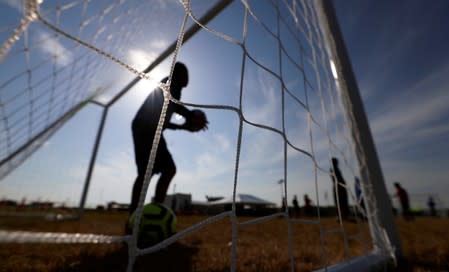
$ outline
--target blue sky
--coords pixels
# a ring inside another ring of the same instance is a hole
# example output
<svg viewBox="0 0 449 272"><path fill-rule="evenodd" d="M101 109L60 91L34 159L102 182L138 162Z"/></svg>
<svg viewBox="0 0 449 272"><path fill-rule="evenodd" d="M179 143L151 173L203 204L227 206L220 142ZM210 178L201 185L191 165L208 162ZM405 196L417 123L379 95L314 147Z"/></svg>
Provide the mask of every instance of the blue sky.
<svg viewBox="0 0 449 272"><path fill-rule="evenodd" d="M392 182L399 181L413 194L437 193L447 204L448 182L448 139L449 95L447 90L449 71L447 23L445 12L449 7L446 1L434 1L430 4L419 1L339 1L334 2L368 115L389 191L393 193ZM88 105L51 138L26 162L0 182L0 197L51 200L78 203L101 112L98 106ZM210 122L209 131L193 134L182 131L168 131L164 133L178 168L178 173L173 181L177 192L192 193L194 200L205 200L204 195L219 195L228 196L232 194L238 123L238 116L233 112L208 108L207 113ZM113 200L121 202L129 201L135 171L130 123L139 106L158 81L167 74L169 64L168 59L150 74L154 81L142 81L110 109L87 202L90 206ZM183 93L181 100L197 104L222 104L238 106L242 52L239 46L222 40L202 30L181 49L178 59L189 65L190 83ZM245 125L241 152L238 192L251 193L274 202L280 203L280 188L276 182L283 177L283 139L273 132ZM157 9L172 11L172 24L157 24L131 31L131 37L126 40L118 34L97 44L113 51L126 45L127 51L119 50L115 53L140 70L175 39L182 10L176 1L158 1ZM266 71L247 60L244 85L243 112L248 120L281 129L281 108L280 82ZM134 76L130 72L107 61L99 62L101 68L91 72L90 80L75 80L78 85L66 87L73 92L78 88L92 89L99 86L108 89L97 100L106 101ZM247 49L256 60L272 70L279 71L277 40L269 36L265 30L251 18L248 25ZM288 148L289 202L292 195L308 193L316 203L313 169L309 159ZM73 44L63 39L50 38L44 27L33 24L29 39L46 40L41 47L35 48L36 55L49 56L56 50L58 57L56 66L64 66L81 53L93 54L82 48L69 49ZM306 111L290 100L286 102L286 134L297 147L310 151ZM224 11L208 26L237 40L242 40L243 8L238 1ZM292 63L285 61L282 65L284 83L300 100L305 100L305 92L301 85L304 80L292 72ZM323 168L329 167L327 144L317 128L313 126L316 157ZM336 121L329 130L345 154L351 153L338 129L342 127L341 112L337 109L332 119ZM330 203L323 195L331 190L330 178L323 173L318 173L318 193L321 203ZM265 21L269 29L275 30L275 14L262 6L253 12ZM312 113L318 119L322 118L318 97L309 92L309 101ZM60 25L75 34L78 30L74 24ZM344 173L349 185L353 183L350 170L345 168ZM154 177L150 185L149 195L153 195L155 182ZM2 7L11 7L12 1L1 1ZM90 25L81 35L91 36ZM208 5L200 5L193 10L206 10ZM66 17L68 23L74 20L68 11ZM307 77L313 78L310 68L306 68ZM3 74L7 66L3 62L0 67ZM15 66L9 65L9 70L13 75ZM153 35L143 35L138 33L158 33ZM131 20L139 17L133 16L123 20ZM3 41L6 32L0 32ZM9 10L16 13L17 7ZM291 43L285 45L290 50Z"/></svg>
<svg viewBox="0 0 449 272"><path fill-rule="evenodd" d="M427 3L420 1L376 1L370 2L348 1L336 1L336 7L347 44L371 125L387 184L391 191L393 181L399 181L413 194L436 193L448 203L447 195L449 191L447 166L449 162L447 152L449 148L447 141L449 131L448 116L449 118L448 95L449 55L446 51L449 41L447 28L448 20L445 12L449 7L447 1L434 1Z"/></svg>

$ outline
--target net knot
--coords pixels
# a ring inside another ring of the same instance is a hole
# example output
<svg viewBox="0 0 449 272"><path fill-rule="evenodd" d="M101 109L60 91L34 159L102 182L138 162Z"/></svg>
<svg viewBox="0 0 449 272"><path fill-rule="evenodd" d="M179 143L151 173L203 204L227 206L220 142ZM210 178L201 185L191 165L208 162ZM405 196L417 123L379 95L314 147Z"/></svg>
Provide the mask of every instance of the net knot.
<svg viewBox="0 0 449 272"><path fill-rule="evenodd" d="M37 19L38 19L38 14L39 14L38 10L39 6L43 1L44 0L27 0L25 1L24 10L25 20L29 21L33 21Z"/></svg>
<svg viewBox="0 0 449 272"><path fill-rule="evenodd" d="M190 16L191 14L190 0L180 0L180 1L184 8L186 14Z"/></svg>

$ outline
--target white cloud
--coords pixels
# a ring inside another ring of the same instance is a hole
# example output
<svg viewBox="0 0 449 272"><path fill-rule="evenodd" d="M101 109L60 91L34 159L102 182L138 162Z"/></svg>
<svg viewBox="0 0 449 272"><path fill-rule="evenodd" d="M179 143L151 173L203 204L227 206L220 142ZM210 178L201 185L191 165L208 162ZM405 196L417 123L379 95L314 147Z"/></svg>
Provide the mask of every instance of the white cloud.
<svg viewBox="0 0 449 272"><path fill-rule="evenodd" d="M157 0L156 2L160 9L165 9L174 4L178 4L180 2L177 0Z"/></svg>
<svg viewBox="0 0 449 272"><path fill-rule="evenodd" d="M393 96L384 104L379 112L372 120L371 126L376 138L380 144L393 144L397 147L405 147L411 144L437 136L444 132L447 132L448 128L446 124L441 124L441 119L449 113L448 102L449 104L449 93L447 92L449 69L449 65L446 65L443 69L424 78L415 83L413 88L405 92L405 95L397 96Z"/></svg>
<svg viewBox="0 0 449 272"><path fill-rule="evenodd" d="M247 76L245 80L243 104L243 112L245 116L249 121L274 127L280 130L281 126L281 85L278 81L260 67L256 67L256 69L247 72Z"/></svg>
<svg viewBox="0 0 449 272"><path fill-rule="evenodd" d="M151 47L155 49L159 49L159 50L167 48L168 44L169 43L165 40L160 39L158 40L153 40L150 44Z"/></svg>
<svg viewBox="0 0 449 272"><path fill-rule="evenodd" d="M447 171L446 167L449 162L446 160L441 160L437 162L433 161L422 161L398 159L392 159L388 158L382 161L386 178L387 186L388 191L393 192L393 182L400 182L408 191L411 196L418 194L437 194L444 201L448 201L446 192L449 192L449 184L441 181L447 180Z"/></svg>
<svg viewBox="0 0 449 272"><path fill-rule="evenodd" d="M157 57L156 53L152 52L147 52L142 50L136 49L132 49L128 50L128 58L133 67L134 67L139 70L143 70L144 69Z"/></svg>
<svg viewBox="0 0 449 272"><path fill-rule="evenodd" d="M392 182L399 181L408 189L409 194L424 193L447 192L449 188L447 184L447 159L441 158L434 158L430 155L421 153L419 146L435 148L434 139L449 134L449 125L446 120L449 115L449 94L446 89L449 84L449 63L442 68L411 83L412 87L406 90L399 90L388 97L384 104L379 104L376 115L371 117L371 127L373 132L389 191L393 192ZM447 201L447 195L440 195L443 201ZM446 147L441 145L440 149Z"/></svg>
<svg viewBox="0 0 449 272"><path fill-rule="evenodd" d="M45 54L52 57L56 57L56 62L59 66L63 66L67 65L72 61L74 57L71 51L66 48L57 38L44 31L37 31L37 40L41 41L37 47Z"/></svg>
<svg viewBox="0 0 449 272"><path fill-rule="evenodd" d="M96 163L91 184L90 186L88 202L109 201L113 200L127 202L130 200L133 183L137 173L134 161L134 157L131 151L127 150L128 151L116 151L106 155Z"/></svg>
<svg viewBox="0 0 449 272"><path fill-rule="evenodd" d="M16 0L1 0L0 2L1 2L7 5L12 8L16 9L17 11L22 12L23 10L23 6L22 1Z"/></svg>
<svg viewBox="0 0 449 272"><path fill-rule="evenodd" d="M221 134L214 134L215 141L213 142L216 142L219 150L222 152L229 152L231 149L231 143L229 139L225 135Z"/></svg>
<svg viewBox="0 0 449 272"><path fill-rule="evenodd" d="M122 182L125 178L125 180L136 175L136 170L134 164L134 160L132 155L126 152L121 151L109 155L101 161L98 162L95 168L95 177L102 181L107 181L107 183Z"/></svg>
<svg viewBox="0 0 449 272"><path fill-rule="evenodd" d="M217 176L229 174L234 172L234 165L232 162L235 158L235 150L232 145L229 138L222 134L214 133L208 136L208 140L201 144L201 152L193 156L189 162L191 162L190 167L184 167L182 173L179 177L182 181L191 184L213 179Z"/></svg>

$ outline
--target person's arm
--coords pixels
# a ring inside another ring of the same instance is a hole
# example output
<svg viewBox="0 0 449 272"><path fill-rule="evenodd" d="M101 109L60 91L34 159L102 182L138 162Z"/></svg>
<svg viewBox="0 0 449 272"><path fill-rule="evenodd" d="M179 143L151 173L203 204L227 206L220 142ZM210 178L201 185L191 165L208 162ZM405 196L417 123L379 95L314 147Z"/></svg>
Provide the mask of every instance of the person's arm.
<svg viewBox="0 0 449 272"><path fill-rule="evenodd" d="M175 104L174 102L174 112L182 116L186 119L189 117L190 117L191 111L184 106L180 104Z"/></svg>
<svg viewBox="0 0 449 272"><path fill-rule="evenodd" d="M166 126L167 129L171 129L175 130L180 129L185 129L185 126L183 125L181 125L169 122Z"/></svg>
<svg viewBox="0 0 449 272"><path fill-rule="evenodd" d="M186 119L190 117L190 115L191 111L184 106L179 104L173 103L172 102L172 106L174 107L174 112L182 116ZM180 129L189 130L185 123L181 125L173 123L171 123L170 120L166 126L167 129L171 129L175 130Z"/></svg>

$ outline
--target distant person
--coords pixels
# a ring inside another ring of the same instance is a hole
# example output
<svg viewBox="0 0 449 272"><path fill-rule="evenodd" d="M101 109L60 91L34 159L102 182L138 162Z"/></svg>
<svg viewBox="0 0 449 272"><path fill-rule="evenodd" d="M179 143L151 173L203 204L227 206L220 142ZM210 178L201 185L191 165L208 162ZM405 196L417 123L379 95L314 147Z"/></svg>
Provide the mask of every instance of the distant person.
<svg viewBox="0 0 449 272"><path fill-rule="evenodd" d="M329 196L328 191L325 191L324 194L324 198L327 204L327 206L330 206Z"/></svg>
<svg viewBox="0 0 449 272"><path fill-rule="evenodd" d="M356 198L357 202L362 210L365 211L365 205L362 193L362 190L360 180L358 177L355 177L355 181L354 186Z"/></svg>
<svg viewBox="0 0 449 272"><path fill-rule="evenodd" d="M430 214L433 217L437 216L436 215L436 211L435 207L436 205L434 200L432 196L429 196L427 203L429 208Z"/></svg>
<svg viewBox="0 0 449 272"><path fill-rule="evenodd" d="M286 198L284 197L282 197L281 211L284 212L286 208Z"/></svg>
<svg viewBox="0 0 449 272"><path fill-rule="evenodd" d="M164 101L163 90L159 87L150 93L136 114L132 122L132 132L134 144L135 157L138 175L134 183L132 194L131 203L129 210L131 214L136 210L142 188L152 146L158 124ZM159 143L153 168L151 175L161 173L157 183L153 201L157 203L163 203L170 183L176 173L176 167L172 157L168 150L166 142L162 134ZM183 106L170 101L168 105L164 122L163 129L181 129L193 132L201 129L194 128L188 124L194 114L190 110ZM187 67L178 61L174 67L171 83L169 91L172 97L178 100L181 100L181 90L187 86L189 80ZM185 118L186 122L180 125L169 122L174 112ZM207 129L207 120L204 114L202 122L202 129ZM160 82L167 83L168 76Z"/></svg>
<svg viewBox="0 0 449 272"><path fill-rule="evenodd" d="M333 191L334 199L336 207L339 206L342 219L347 220L350 214L348 202L348 196L346 188L346 183L339 168L338 162L337 158L333 157L331 161L332 165L330 171L331 175L330 176L333 183Z"/></svg>
<svg viewBox="0 0 449 272"><path fill-rule="evenodd" d="M409 199L409 197L407 191L397 182L395 182L394 185L396 189L396 197L398 198L401 205L402 210L402 214L404 218L404 219L409 220L413 219L413 217L410 210Z"/></svg>
<svg viewBox="0 0 449 272"><path fill-rule="evenodd" d="M306 193L304 196L304 211L305 215L309 217L312 216L313 212L312 202L308 195Z"/></svg>
<svg viewBox="0 0 449 272"><path fill-rule="evenodd" d="M300 213L300 209L297 197L297 195L294 195L292 202L294 210L294 217L299 217Z"/></svg>

